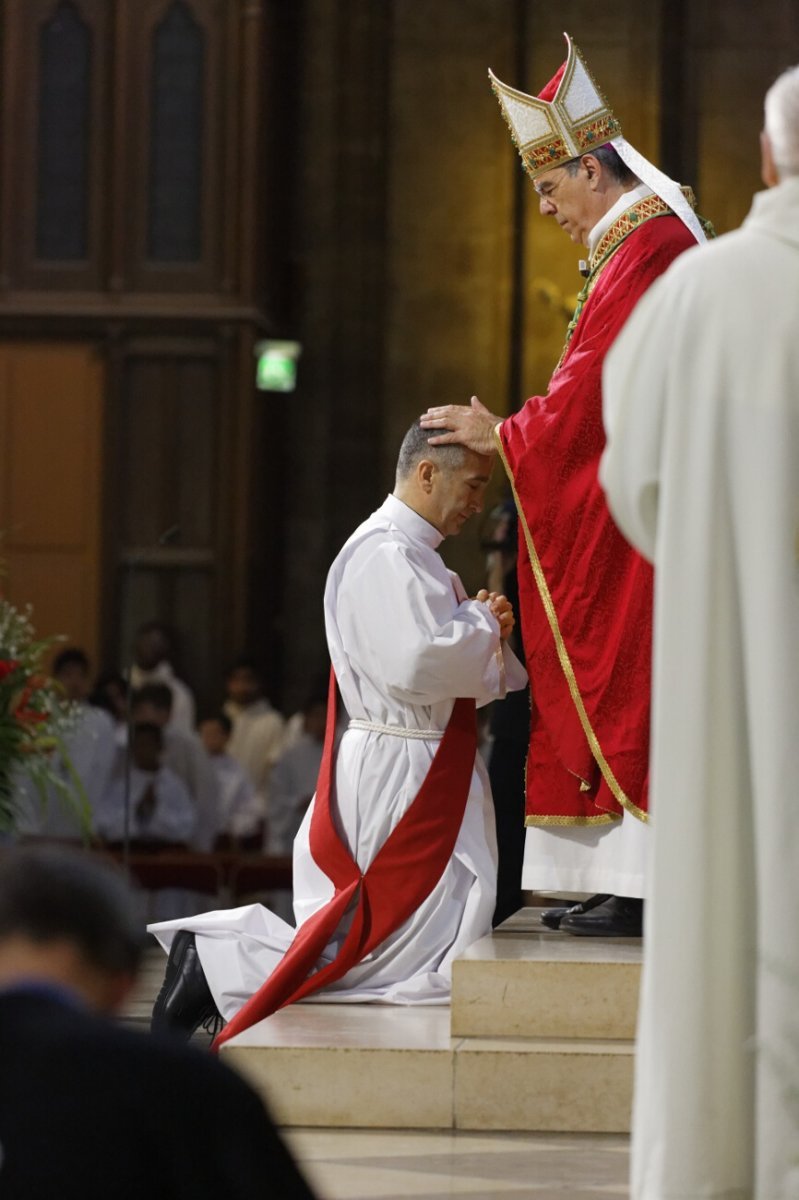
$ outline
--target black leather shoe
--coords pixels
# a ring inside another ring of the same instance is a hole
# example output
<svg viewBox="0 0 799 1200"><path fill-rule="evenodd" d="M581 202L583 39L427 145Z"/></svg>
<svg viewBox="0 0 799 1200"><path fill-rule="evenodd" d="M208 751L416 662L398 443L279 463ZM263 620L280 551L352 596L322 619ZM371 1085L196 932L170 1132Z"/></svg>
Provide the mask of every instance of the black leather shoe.
<svg viewBox="0 0 799 1200"><path fill-rule="evenodd" d="M175 937L170 950L163 984L153 1008L151 1030L158 1033L167 1030L183 1033L187 1040L201 1024L219 1015L202 968L196 946L194 933L187 930L180 930Z"/></svg>
<svg viewBox="0 0 799 1200"><path fill-rule="evenodd" d="M560 928L563 918L569 915L577 915L587 912L611 898L606 894L598 894L586 900L547 910L541 914L540 921L550 929L556 930Z"/></svg>
<svg viewBox="0 0 799 1200"><path fill-rule="evenodd" d="M585 913L565 916L560 923L560 931L579 936L641 938L643 930L643 899L610 896L605 902Z"/></svg>

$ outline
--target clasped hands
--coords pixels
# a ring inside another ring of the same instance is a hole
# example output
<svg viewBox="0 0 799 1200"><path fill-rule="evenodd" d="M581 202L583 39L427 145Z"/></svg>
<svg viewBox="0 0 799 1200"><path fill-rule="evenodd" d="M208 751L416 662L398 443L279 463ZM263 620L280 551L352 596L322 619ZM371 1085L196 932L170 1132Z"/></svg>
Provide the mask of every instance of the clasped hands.
<svg viewBox="0 0 799 1200"><path fill-rule="evenodd" d="M506 640L510 635L515 625L515 618L511 604L505 595L495 592L490 592L486 589L481 589L474 598L478 601L486 604L492 614L499 623L500 629L500 638Z"/></svg>

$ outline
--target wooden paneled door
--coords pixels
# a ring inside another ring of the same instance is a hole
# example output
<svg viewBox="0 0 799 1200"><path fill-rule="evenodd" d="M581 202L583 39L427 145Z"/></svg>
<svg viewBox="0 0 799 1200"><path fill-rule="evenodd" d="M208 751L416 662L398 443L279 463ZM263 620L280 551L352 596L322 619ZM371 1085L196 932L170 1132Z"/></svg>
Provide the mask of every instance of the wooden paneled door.
<svg viewBox="0 0 799 1200"><path fill-rule="evenodd" d="M0 342L0 553L8 572L3 588L16 605L32 605L34 626L41 636L63 635L69 644L84 647L96 665L100 638L101 500L104 368L95 346L81 342Z"/></svg>
<svg viewBox="0 0 799 1200"><path fill-rule="evenodd" d="M229 657L233 599L229 582L233 555L231 531L236 500L229 478L232 428L236 413L223 401L228 381L226 356L214 337L160 337L128 338L115 354L109 393L109 435L107 439L106 484L109 577L114 583L105 599L106 659L114 666L128 663L137 626L153 618L168 623L177 637L177 669L191 685L201 706L220 703L219 689L224 657Z"/></svg>

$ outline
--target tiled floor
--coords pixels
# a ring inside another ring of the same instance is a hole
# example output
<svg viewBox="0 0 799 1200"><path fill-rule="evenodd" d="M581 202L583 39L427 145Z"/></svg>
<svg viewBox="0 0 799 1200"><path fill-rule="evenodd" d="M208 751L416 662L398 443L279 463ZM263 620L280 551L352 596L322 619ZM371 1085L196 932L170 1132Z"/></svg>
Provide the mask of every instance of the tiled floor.
<svg viewBox="0 0 799 1200"><path fill-rule="evenodd" d="M503 1200L507 1197L527 1197L534 1200L620 1200L627 1198L628 1137L616 1135L442 1132L382 1130L318 1129L290 1129L283 1133L320 1200L438 1200L442 1197L462 1197L466 1200ZM158 949L148 952L138 985L125 1014L126 1020L142 1028L148 1024L152 1003L162 981L165 958ZM197 1034L198 1046L208 1046L209 1038L204 1034Z"/></svg>
<svg viewBox="0 0 799 1200"><path fill-rule="evenodd" d="M503 1200L507 1197L528 1197L532 1200L619 1200L627 1196L628 1138L616 1135L486 1134L482 1133L333 1130L289 1130L285 1136L321 1200L437 1200L441 1197L463 1197L467 1200Z"/></svg>

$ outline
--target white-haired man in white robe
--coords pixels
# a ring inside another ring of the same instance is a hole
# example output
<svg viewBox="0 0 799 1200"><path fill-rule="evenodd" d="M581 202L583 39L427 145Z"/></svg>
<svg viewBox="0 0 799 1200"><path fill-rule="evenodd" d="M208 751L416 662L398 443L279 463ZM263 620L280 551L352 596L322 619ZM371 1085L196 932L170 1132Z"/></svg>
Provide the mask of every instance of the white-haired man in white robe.
<svg viewBox="0 0 799 1200"><path fill-rule="evenodd" d="M259 904L150 927L170 954L165 983L154 1010L154 1025L194 1029L214 1005L230 1024L221 1038L297 998L295 984L305 996L312 966L325 981L323 999L410 1004L448 1003L452 959L490 930L497 883L494 820L486 772L477 756L473 708L524 686L527 674L506 643L515 621L507 598L483 591L472 601L438 554L438 545L481 509L494 458L458 447L430 448L427 433L415 423L400 449L394 494L352 534L330 569L325 595L325 623L331 658L349 723L324 790L325 758L316 795L294 843L294 907L297 931ZM341 903L346 904L290 984L261 1004L264 991L286 976L308 936ZM447 833L452 839L434 871L428 867L434 839L428 822L451 804L455 792L459 797ZM472 707L468 758L446 752L464 702ZM375 878L422 805L421 831L391 863L391 886ZM328 859L314 843L329 799L330 820L323 836L338 842ZM403 904L402 920L389 920L378 944L365 936ZM354 874L343 885L335 864L343 861ZM410 903L407 897L426 873L430 878ZM334 727L329 718L330 763ZM351 930L361 939L353 952Z"/></svg>
<svg viewBox="0 0 799 1200"><path fill-rule="evenodd" d="M608 443L601 474L612 511L625 534L656 566L653 734L653 852L636 1075L632 1161L633 1200L711 1197L717 1200L782 1200L799 1195L799 829L796 817L799 718L799 66L779 78L767 94L761 165L768 190L758 195L741 229L681 258L641 301L605 364L604 391Z"/></svg>

